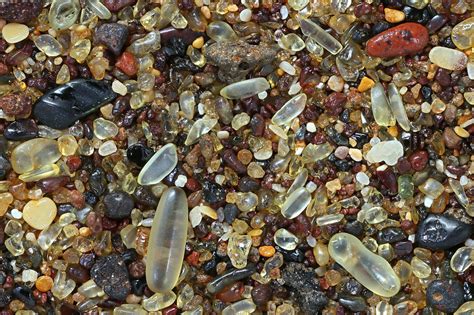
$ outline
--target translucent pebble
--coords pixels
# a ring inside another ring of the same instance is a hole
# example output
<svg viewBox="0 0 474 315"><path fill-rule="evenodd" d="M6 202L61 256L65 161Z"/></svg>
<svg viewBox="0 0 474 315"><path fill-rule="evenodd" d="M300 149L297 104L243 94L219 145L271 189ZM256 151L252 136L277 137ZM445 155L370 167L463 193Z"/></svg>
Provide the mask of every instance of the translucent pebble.
<svg viewBox="0 0 474 315"><path fill-rule="evenodd" d="M153 155L151 159L147 162L140 172L138 176L137 180L140 185L153 185L158 183L172 171L176 167L178 158L177 155L176 146L171 143L164 146Z"/></svg>
<svg viewBox="0 0 474 315"><path fill-rule="evenodd" d="M429 55L428 55L431 62L442 68L449 70L455 71L462 70L466 68L468 62L468 58L466 54L458 50L440 46L436 46L430 50Z"/></svg>
<svg viewBox="0 0 474 315"><path fill-rule="evenodd" d="M14 256L19 256L23 254L24 254L25 250L22 239L24 234L24 232L22 231L18 233L13 235L5 241L5 246L10 253Z"/></svg>
<svg viewBox="0 0 474 315"><path fill-rule="evenodd" d="M60 271L55 275L53 286L51 290L52 294L58 299L61 300L67 297L75 289L76 283L71 279L67 279L66 273L64 271Z"/></svg>
<svg viewBox="0 0 474 315"><path fill-rule="evenodd" d="M112 83L112 90L117 93L123 96L125 96L126 95L128 91L127 86L123 84L123 83L118 80L115 79Z"/></svg>
<svg viewBox="0 0 474 315"><path fill-rule="evenodd" d="M341 43L332 36L318 25L310 20L305 18L300 17L299 20L300 26L303 34L310 37L325 49L328 50L331 54L335 55L341 51L342 47Z"/></svg>
<svg viewBox="0 0 474 315"><path fill-rule="evenodd" d="M117 152L117 147L115 141L111 140L108 140L101 144L98 149L98 152L100 156L107 156Z"/></svg>
<svg viewBox="0 0 474 315"><path fill-rule="evenodd" d="M308 170L305 168L297 175L289 189L288 188L287 194L289 195L295 191L297 189L304 186L305 185L308 178Z"/></svg>
<svg viewBox="0 0 474 315"><path fill-rule="evenodd" d="M29 33L29 29L27 25L16 23L9 23L5 25L4 25L2 29L2 35L6 42L12 44L20 42L28 37Z"/></svg>
<svg viewBox="0 0 474 315"><path fill-rule="evenodd" d="M161 197L157 208L148 243L148 247L146 261L146 278L148 287L155 292L168 292L172 290L177 282L181 271L185 250L188 225L188 207L186 195L182 189L176 187L172 187L165 190Z"/></svg>
<svg viewBox="0 0 474 315"><path fill-rule="evenodd" d="M307 207L311 200L311 195L305 187L301 187L294 190L287 198L282 206L281 211L282 215L288 219L292 219L296 217L302 213Z"/></svg>
<svg viewBox="0 0 474 315"><path fill-rule="evenodd" d="M464 188L461 184L460 181L458 181L452 178L448 178L448 181L454 193L456 198L461 205L465 208L467 208L469 204L469 200L465 192Z"/></svg>
<svg viewBox="0 0 474 315"><path fill-rule="evenodd" d="M53 0L50 7L48 17L49 23L54 29L59 30L67 29L74 24L79 16L81 8L80 5L79 0Z"/></svg>
<svg viewBox="0 0 474 315"><path fill-rule="evenodd" d="M158 292L154 294L150 297L143 300L141 304L146 311L151 312L155 312L165 308L173 304L176 299L176 294L172 291L168 291L170 292L166 292L162 293Z"/></svg>
<svg viewBox="0 0 474 315"><path fill-rule="evenodd" d="M383 161L388 165L392 166L396 164L399 158L403 156L403 145L397 140L391 140L387 141L381 141L374 145L369 151L366 156L367 160L371 163L378 163Z"/></svg>
<svg viewBox="0 0 474 315"><path fill-rule="evenodd" d="M462 247L458 249L457 249L450 261L450 265L452 270L458 273L463 273L471 267L474 263L474 248L472 247Z"/></svg>
<svg viewBox="0 0 474 315"><path fill-rule="evenodd" d="M22 281L25 282L34 282L37 280L38 276L38 272L34 271L36 270L29 269L25 269L27 270L23 270L22 275Z"/></svg>
<svg viewBox="0 0 474 315"><path fill-rule="evenodd" d="M275 233L274 236L274 240L275 244L282 248L286 250L293 250L297 247L299 240L294 234L283 228L279 228Z"/></svg>
<svg viewBox="0 0 474 315"><path fill-rule="evenodd" d="M111 121L107 120L103 118L98 118L93 121L93 127L94 135L99 139L103 140L115 137L118 133L119 130L116 124Z"/></svg>
<svg viewBox="0 0 474 315"><path fill-rule="evenodd" d="M19 174L25 173L41 167L47 165L55 163L61 156L59 151L57 141L49 139L35 138L22 143L13 149L10 160L14 171Z"/></svg>
<svg viewBox="0 0 474 315"><path fill-rule="evenodd" d="M140 18L140 22L144 28L148 31L152 31L155 26L158 22L160 18L161 14L161 9L157 7L147 12Z"/></svg>
<svg viewBox="0 0 474 315"><path fill-rule="evenodd" d="M101 19L107 20L111 18L112 16L111 12L109 10L106 6L102 4L100 0L86 0L85 3L86 8L88 8L94 14Z"/></svg>
<svg viewBox="0 0 474 315"><path fill-rule="evenodd" d="M214 21L216 22L212 22L207 26L206 33L210 38L217 42L237 41L238 37L237 35L229 24L223 21Z"/></svg>
<svg viewBox="0 0 474 315"><path fill-rule="evenodd" d="M245 299L234 303L228 306L222 310L222 315L252 314L256 309L256 306L252 300L253 299Z"/></svg>
<svg viewBox="0 0 474 315"><path fill-rule="evenodd" d="M375 206L377 207L372 207L367 209L363 209L358 212L357 216L357 220L361 222L366 222L369 224L376 224L380 223L384 221L388 218L388 213L381 207Z"/></svg>
<svg viewBox="0 0 474 315"><path fill-rule="evenodd" d="M294 53L303 50L305 47L305 43L297 34L293 33L289 33L284 35L279 39L278 44L281 48Z"/></svg>
<svg viewBox="0 0 474 315"><path fill-rule="evenodd" d="M69 156L74 155L78 147L78 144L74 136L70 135L64 135L60 137L59 137L57 141L58 141L58 148L60 152L63 156Z"/></svg>
<svg viewBox="0 0 474 315"><path fill-rule="evenodd" d="M61 45L55 38L48 34L44 34L39 36L34 39L34 42L37 48L50 57L54 57L59 56L62 52L62 47Z"/></svg>
<svg viewBox="0 0 474 315"><path fill-rule="evenodd" d="M368 176L363 172L358 172L356 175L356 179L360 184L364 185L368 185L370 182L370 180Z"/></svg>
<svg viewBox="0 0 474 315"><path fill-rule="evenodd" d="M143 56L149 53L160 49L161 45L161 39L159 31L152 31L146 34L143 38L138 39L131 44L126 50L137 56Z"/></svg>
<svg viewBox="0 0 474 315"><path fill-rule="evenodd" d="M469 49L474 46L474 17L470 17L470 18L463 20L455 26L453 28L451 32L451 38L456 47L461 50L465 50Z"/></svg>
<svg viewBox="0 0 474 315"><path fill-rule="evenodd" d="M411 124L409 120L403 103L402 98L395 84L391 82L388 86L387 92L389 100L389 105L394 116L396 120L402 129L409 132L411 128Z"/></svg>
<svg viewBox="0 0 474 315"><path fill-rule="evenodd" d="M313 38L309 37L305 40L306 48L310 53L315 55L318 56L323 56L324 52L324 48L316 42Z"/></svg>
<svg viewBox="0 0 474 315"><path fill-rule="evenodd" d="M322 216L318 217L316 220L316 224L319 226L325 226L334 224L339 222L345 217L343 216L345 215L337 213L339 214L329 214Z"/></svg>
<svg viewBox="0 0 474 315"><path fill-rule="evenodd" d="M229 257L232 264L235 268L241 269L247 267L247 259L252 243L251 237L248 235L240 235L237 233L232 233L229 239L227 249L227 254Z"/></svg>
<svg viewBox="0 0 474 315"><path fill-rule="evenodd" d="M220 95L226 98L231 99L236 99L247 98L260 93L270 88L268 81L264 78L254 78L246 80L230 84L225 87L220 91Z"/></svg>
<svg viewBox="0 0 474 315"><path fill-rule="evenodd" d="M318 144L319 145L313 144L308 144L303 151L302 156L305 162L309 163L314 162L325 159L326 158L334 151L334 147L328 142L324 142L326 143Z"/></svg>
<svg viewBox="0 0 474 315"><path fill-rule="evenodd" d="M395 125L395 119L390 108L389 103L387 98L382 84L377 82L371 90L371 103L372 111L374 118L378 125L383 126L391 126Z"/></svg>
<svg viewBox="0 0 474 315"><path fill-rule="evenodd" d="M472 315L474 312L474 301L468 301L461 305L455 313L454 311L454 315Z"/></svg>
<svg viewBox="0 0 474 315"><path fill-rule="evenodd" d="M413 257L410 264L411 264L413 274L417 277L421 279L424 279L430 276L431 272L431 267L419 258L415 256L416 257Z"/></svg>
<svg viewBox="0 0 474 315"><path fill-rule="evenodd" d="M272 118L272 122L277 125L282 125L290 123L292 120L302 113L306 105L307 98L306 94L302 93L295 96L288 101L274 114Z"/></svg>
<svg viewBox="0 0 474 315"><path fill-rule="evenodd" d="M231 125L234 130L238 130L243 127L250 123L250 117L247 113L243 112L234 116L232 120Z"/></svg>
<svg viewBox="0 0 474 315"><path fill-rule="evenodd" d="M49 226L53 221L57 213L57 209L56 205L53 200L47 197L42 198L37 200L31 200L24 206L23 211L23 218L27 224L35 229L39 230L43 230Z"/></svg>
<svg viewBox="0 0 474 315"><path fill-rule="evenodd" d="M59 84L64 84L70 81L70 74L69 67L65 64L63 64L57 74L56 79L56 84L61 85Z"/></svg>
<svg viewBox="0 0 474 315"><path fill-rule="evenodd" d="M359 239L352 235L345 233L336 233L330 240L328 246L330 256L364 286L374 293L384 297L391 297L398 293L400 289L400 281L389 263L383 258L373 253L366 248Z"/></svg>
<svg viewBox="0 0 474 315"><path fill-rule="evenodd" d="M296 70L293 65L286 61L282 61L279 65L279 68L286 72L287 73L291 75L295 75L296 74Z"/></svg>
<svg viewBox="0 0 474 315"><path fill-rule="evenodd" d="M375 315L393 315L393 306L391 305L386 301L379 301L381 302L377 303L375 311Z"/></svg>
<svg viewBox="0 0 474 315"><path fill-rule="evenodd" d="M145 315L149 314L148 312L143 309L140 305L134 304L123 304L119 306L118 306L113 309L113 315Z"/></svg>
<svg viewBox="0 0 474 315"><path fill-rule="evenodd" d="M428 178L423 184L418 186L419 190L426 195L433 199L437 198L442 194L444 190L444 186L438 181L432 178Z"/></svg>
<svg viewBox="0 0 474 315"><path fill-rule="evenodd" d="M399 176L397 180L398 184L398 191L401 198L406 199L413 197L414 191L414 186L412 178L412 176L408 174L404 174L406 175Z"/></svg>
<svg viewBox="0 0 474 315"><path fill-rule="evenodd" d="M242 22L249 22L251 19L252 15L252 11L250 9L246 8L240 12L239 17Z"/></svg>
<svg viewBox="0 0 474 315"><path fill-rule="evenodd" d="M190 91L185 91L180 94L179 98L179 102L180 108L184 115L187 119L193 119L194 115L196 102L195 101L194 94Z"/></svg>
<svg viewBox="0 0 474 315"><path fill-rule="evenodd" d="M298 11L304 8L309 2L309 0L289 0L288 3L289 6L295 10Z"/></svg>
<svg viewBox="0 0 474 315"><path fill-rule="evenodd" d="M78 289L78 293L88 298L93 298L105 294L103 290L91 279L81 285Z"/></svg>
<svg viewBox="0 0 474 315"><path fill-rule="evenodd" d="M191 145L198 141L198 140L202 135L206 134L217 124L218 120L216 119L204 117L205 118L198 119L193 125L189 131L189 132L185 141L185 145Z"/></svg>

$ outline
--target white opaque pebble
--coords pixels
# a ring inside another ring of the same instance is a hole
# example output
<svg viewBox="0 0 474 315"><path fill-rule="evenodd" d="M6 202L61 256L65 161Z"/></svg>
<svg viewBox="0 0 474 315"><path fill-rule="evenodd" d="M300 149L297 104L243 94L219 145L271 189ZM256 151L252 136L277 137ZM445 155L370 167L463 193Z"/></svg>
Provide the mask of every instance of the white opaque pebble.
<svg viewBox="0 0 474 315"><path fill-rule="evenodd" d="M445 47L438 46L431 49L429 53L429 58L431 62L442 68L453 71L462 70L466 68L468 61L467 55L462 52L458 50Z"/></svg>

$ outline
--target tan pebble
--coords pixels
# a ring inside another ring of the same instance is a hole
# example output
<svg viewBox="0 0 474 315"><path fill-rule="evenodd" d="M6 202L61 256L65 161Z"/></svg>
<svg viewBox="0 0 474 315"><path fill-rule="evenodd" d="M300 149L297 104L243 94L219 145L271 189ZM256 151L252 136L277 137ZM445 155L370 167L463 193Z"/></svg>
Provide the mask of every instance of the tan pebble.
<svg viewBox="0 0 474 315"><path fill-rule="evenodd" d="M397 23L403 21L405 18L405 13L401 11L388 8L386 8L384 9L385 17L386 21L390 23Z"/></svg>
<svg viewBox="0 0 474 315"><path fill-rule="evenodd" d="M192 42L192 46L197 49L199 49L203 47L204 42L204 38L205 37L201 36L197 38Z"/></svg>
<svg viewBox="0 0 474 315"><path fill-rule="evenodd" d="M469 132L468 132L463 128L459 126L456 126L454 129L455 133L459 136L463 138L468 138L470 136Z"/></svg>
<svg viewBox="0 0 474 315"><path fill-rule="evenodd" d="M52 199L45 197L38 200L31 200L24 206L23 211L23 218L27 224L35 229L39 230L43 230L47 228L53 221L57 213L57 209L56 205Z"/></svg>
<svg viewBox="0 0 474 315"><path fill-rule="evenodd" d="M9 43L12 44L20 42L28 37L29 33L29 29L26 25L17 23L9 23L4 26L2 30L2 35L5 40Z"/></svg>

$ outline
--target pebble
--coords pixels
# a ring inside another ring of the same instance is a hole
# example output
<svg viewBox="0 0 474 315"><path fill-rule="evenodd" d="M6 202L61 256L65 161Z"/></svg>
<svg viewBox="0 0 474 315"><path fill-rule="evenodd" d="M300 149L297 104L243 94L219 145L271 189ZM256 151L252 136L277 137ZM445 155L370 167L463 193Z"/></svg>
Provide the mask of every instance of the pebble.
<svg viewBox="0 0 474 315"><path fill-rule="evenodd" d="M90 79L76 79L49 91L42 96L36 103L34 110L34 115L42 124L55 129L64 129L73 125L75 121L85 117L99 109L103 105L113 100L116 96L109 85L104 81L98 81Z"/></svg>
<svg viewBox="0 0 474 315"><path fill-rule="evenodd" d="M304 264L291 262L291 263L284 264L287 266L282 270L282 278L286 286L290 287L294 291L294 296L304 314L314 314L322 310L328 304L328 299L320 289L315 271L311 268L305 266Z"/></svg>
<svg viewBox="0 0 474 315"><path fill-rule="evenodd" d="M472 225L460 221L446 215L439 215L429 214L418 226L416 234L415 241L419 246L433 250L448 249L464 242L470 237L472 230Z"/></svg>
<svg viewBox="0 0 474 315"><path fill-rule="evenodd" d="M416 23L409 22L398 25L378 34L367 42L367 52L370 56L374 57L389 58L416 54L422 51L428 43L429 39L428 30L423 25Z"/></svg>
<svg viewBox="0 0 474 315"><path fill-rule="evenodd" d="M148 162L155 152L150 148L142 144L136 143L138 144L134 144L127 148L127 158L132 162L142 167Z"/></svg>
<svg viewBox="0 0 474 315"><path fill-rule="evenodd" d="M443 132L443 139L446 146L447 147L451 149L454 149L459 147L462 141L462 138L458 136L452 128L446 127Z"/></svg>
<svg viewBox="0 0 474 315"><path fill-rule="evenodd" d="M57 207L54 201L47 197L44 197L38 200L31 200L24 206L23 211L23 218L26 223L35 229L39 230L43 230L47 228L54 220L56 216L57 212Z"/></svg>
<svg viewBox="0 0 474 315"><path fill-rule="evenodd" d="M4 137L9 140L16 141L20 141L29 140L38 137L38 127L33 119L25 119L23 120L18 120L14 121L8 125L4 131Z"/></svg>
<svg viewBox="0 0 474 315"><path fill-rule="evenodd" d="M74 281L81 284L89 280L90 277L88 269L83 266L79 264L68 264L66 271L67 276Z"/></svg>
<svg viewBox="0 0 474 315"><path fill-rule="evenodd" d="M2 1L0 4L0 18L4 19L10 22L26 23L30 22L37 16L38 16L42 9L43 8L44 0L15 1L10 0L6 1Z"/></svg>
<svg viewBox="0 0 474 315"><path fill-rule="evenodd" d="M441 280L435 280L429 283L426 293L427 300L427 304L437 310L447 313L452 313L456 311L464 302L464 293L463 288L460 282L456 280L446 279Z"/></svg>
<svg viewBox="0 0 474 315"><path fill-rule="evenodd" d="M2 154L0 154L0 180L2 180L6 177L7 173L11 170L11 165L8 159Z"/></svg>
<svg viewBox="0 0 474 315"><path fill-rule="evenodd" d="M131 287L128 270L122 257L116 254L112 254L108 256L99 257L90 270L91 277L98 286L102 288L109 297L116 300L123 301L131 291Z"/></svg>
<svg viewBox="0 0 474 315"><path fill-rule="evenodd" d="M440 46L436 46L431 49L428 56L431 62L444 69L455 71L462 70L466 68L468 61L467 55L463 52L458 50Z"/></svg>
<svg viewBox="0 0 474 315"><path fill-rule="evenodd" d="M351 311L352 312L362 312L366 311L367 307L367 305L363 297L359 296L358 296L343 295L339 297L339 303L347 309Z"/></svg>
<svg viewBox="0 0 474 315"><path fill-rule="evenodd" d="M129 217L134 207L134 201L132 197L128 194L122 191L115 191L108 194L104 197L105 214L108 218L115 219L123 219Z"/></svg>
<svg viewBox="0 0 474 315"><path fill-rule="evenodd" d="M404 20L405 18L405 13L402 11L397 10L388 8L384 8L385 18L387 22L392 23L398 23Z"/></svg>
<svg viewBox="0 0 474 315"><path fill-rule="evenodd" d="M112 12L117 12L126 7L134 5L137 1L138 0L102 0L103 4Z"/></svg>
<svg viewBox="0 0 474 315"><path fill-rule="evenodd" d="M0 107L6 115L11 116L28 116L31 111L32 105L32 101L30 97L24 94L8 94L0 98Z"/></svg>
<svg viewBox="0 0 474 315"><path fill-rule="evenodd" d="M94 40L98 43L105 45L114 55L118 56L121 52L128 37L128 30L127 26L122 24L116 23L105 23L98 27L95 31Z"/></svg>
<svg viewBox="0 0 474 315"><path fill-rule="evenodd" d="M51 139L35 138L22 143L13 149L10 160L14 171L19 174L22 174L39 168L43 166L55 163L61 156L61 155L58 149L57 141Z"/></svg>
<svg viewBox="0 0 474 315"><path fill-rule="evenodd" d="M164 146L157 151L149 160L142 169L139 174L137 180L140 185L153 185L158 183L169 174L176 167L178 159L176 148L175 144L170 143Z"/></svg>
<svg viewBox="0 0 474 315"><path fill-rule="evenodd" d="M2 29L2 35L5 40L6 41L11 44L17 43L20 42L28 37L29 33L29 29L27 25L16 23L10 23L5 25Z"/></svg>

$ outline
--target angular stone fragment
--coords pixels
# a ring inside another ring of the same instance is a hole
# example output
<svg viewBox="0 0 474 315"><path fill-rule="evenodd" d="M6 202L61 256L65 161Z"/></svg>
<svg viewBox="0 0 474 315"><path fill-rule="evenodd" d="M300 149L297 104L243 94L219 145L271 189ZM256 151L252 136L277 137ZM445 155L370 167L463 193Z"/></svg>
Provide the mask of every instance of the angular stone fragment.
<svg viewBox="0 0 474 315"><path fill-rule="evenodd" d="M90 270L91 277L98 286L102 288L109 297L120 301L125 299L131 291L131 286L127 267L122 257L116 254L112 254L112 255L100 257L92 267L91 272Z"/></svg>
<svg viewBox="0 0 474 315"><path fill-rule="evenodd" d="M132 197L128 194L122 191L115 191L104 196L105 214L106 216L113 219L122 219L130 216L134 206L134 201Z"/></svg>
<svg viewBox="0 0 474 315"><path fill-rule="evenodd" d="M116 94L107 82L103 81L98 81L90 79L76 79L49 91L40 98L36 103L34 109L34 116L43 124L55 129L64 129L72 125L76 121L87 116L115 98Z"/></svg>
<svg viewBox="0 0 474 315"><path fill-rule="evenodd" d="M120 54L128 36L128 30L127 26L122 24L116 23L106 23L98 27L95 31L94 39L96 42L104 45L117 56Z"/></svg>
<svg viewBox="0 0 474 315"><path fill-rule="evenodd" d="M218 76L221 81L228 83L236 82L242 80L252 70L258 66L260 67L273 61L278 50L278 47L262 43L259 45L251 45L241 39L240 41L233 41L217 42L206 47L204 51L204 54L209 64L217 66L219 69Z"/></svg>

